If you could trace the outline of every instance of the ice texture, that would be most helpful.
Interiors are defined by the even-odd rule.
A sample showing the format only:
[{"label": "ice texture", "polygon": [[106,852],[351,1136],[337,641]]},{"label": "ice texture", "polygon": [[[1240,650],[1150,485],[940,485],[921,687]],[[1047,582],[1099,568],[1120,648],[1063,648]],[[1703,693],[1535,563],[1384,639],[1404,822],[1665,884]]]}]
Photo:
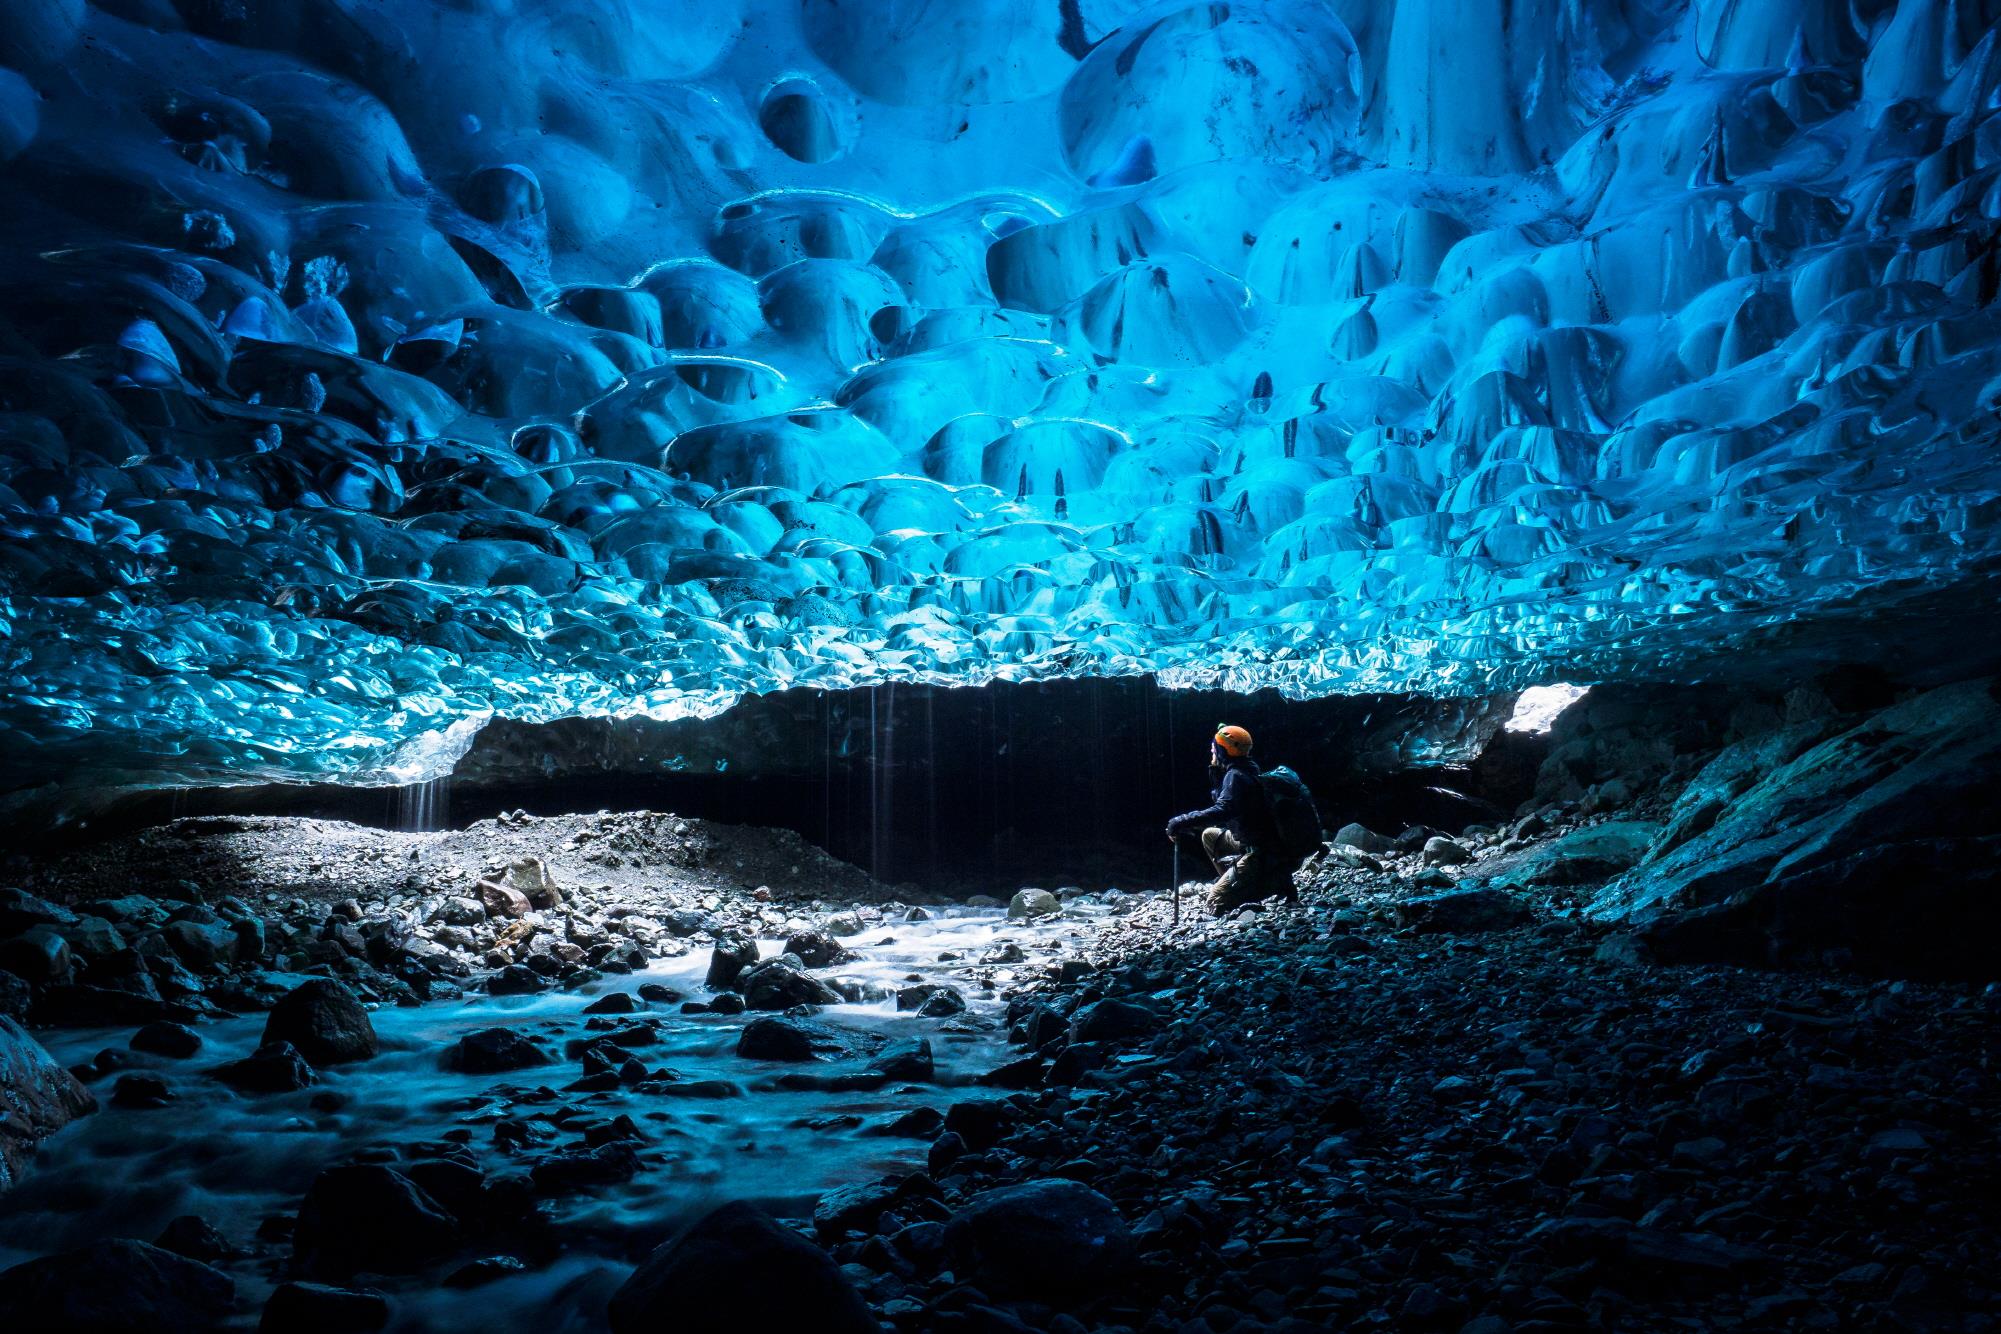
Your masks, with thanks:
[{"label": "ice texture", "polygon": [[0,0],[0,787],[332,777],[409,781],[448,766],[483,718],[706,713],[746,691],[1156,672],[1171,683],[1443,694],[1711,670],[1719,655],[1842,628],[1850,655],[1904,606],[1987,588],[1997,552],[2001,0],[1265,0],[1150,6],[1105,0]]}]

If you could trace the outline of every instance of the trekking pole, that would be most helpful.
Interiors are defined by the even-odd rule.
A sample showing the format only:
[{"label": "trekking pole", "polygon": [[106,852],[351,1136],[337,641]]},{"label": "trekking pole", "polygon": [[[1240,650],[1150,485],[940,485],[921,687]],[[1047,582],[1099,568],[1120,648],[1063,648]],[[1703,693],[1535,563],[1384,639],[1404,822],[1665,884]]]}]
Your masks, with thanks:
[{"label": "trekking pole", "polygon": [[1178,837],[1173,844],[1172,899],[1172,924],[1177,928],[1179,921],[1179,888],[1180,880],[1179,873],[1180,851]]}]

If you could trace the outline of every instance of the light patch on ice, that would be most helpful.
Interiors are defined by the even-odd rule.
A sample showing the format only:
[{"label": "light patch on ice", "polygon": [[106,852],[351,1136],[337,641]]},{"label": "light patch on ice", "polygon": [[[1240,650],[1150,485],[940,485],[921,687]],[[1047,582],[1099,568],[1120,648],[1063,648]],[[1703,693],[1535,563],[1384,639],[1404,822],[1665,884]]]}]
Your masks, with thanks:
[{"label": "light patch on ice", "polygon": [[1534,734],[1546,733],[1552,728],[1557,718],[1586,694],[1590,687],[1559,684],[1526,688],[1518,697],[1514,712],[1505,726],[1506,731]]}]

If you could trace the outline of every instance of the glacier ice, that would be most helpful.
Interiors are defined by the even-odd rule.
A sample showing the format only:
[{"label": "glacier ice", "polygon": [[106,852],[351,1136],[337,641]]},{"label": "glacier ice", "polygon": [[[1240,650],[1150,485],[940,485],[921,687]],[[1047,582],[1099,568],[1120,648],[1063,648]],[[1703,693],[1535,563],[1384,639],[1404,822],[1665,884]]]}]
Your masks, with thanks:
[{"label": "glacier ice", "polygon": [[1897,616],[1993,598],[2001,428],[2001,62],[1998,0],[1255,0],[1147,6],[1127,0],[297,0],[0,0],[0,655],[0,792],[47,783],[182,783],[327,775],[409,782],[451,762],[484,718],[702,714],[747,691],[1148,672],[1181,684],[1444,693],[1726,670],[1761,651],[1925,658]]}]

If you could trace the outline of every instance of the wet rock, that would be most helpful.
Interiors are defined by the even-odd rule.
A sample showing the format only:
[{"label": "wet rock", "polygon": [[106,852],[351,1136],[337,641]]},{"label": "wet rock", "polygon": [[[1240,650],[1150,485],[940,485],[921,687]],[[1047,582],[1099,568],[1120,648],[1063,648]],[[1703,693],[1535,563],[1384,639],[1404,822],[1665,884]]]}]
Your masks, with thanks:
[{"label": "wet rock", "polygon": [[52,926],[35,924],[19,934],[0,942],[0,967],[30,983],[45,984],[66,980],[70,976],[72,965],[70,947],[62,935]]},{"label": "wet rock", "polygon": [[218,1230],[205,1217],[189,1214],[172,1219],[153,1243],[157,1246],[180,1256],[204,1263],[213,1263],[230,1255],[233,1250]]},{"label": "wet rock", "polygon": [[197,972],[210,972],[235,961],[239,950],[239,942],[235,933],[224,926],[189,920],[168,922],[161,931],[173,951],[189,968]]},{"label": "wet rock", "polygon": [[270,1013],[264,1032],[264,1042],[288,1042],[315,1065],[337,1064],[369,1059],[376,1055],[380,1047],[372,1022],[357,996],[346,985],[331,979],[315,979],[299,986],[280,1000]]},{"label": "wet rock", "polygon": [[929,1039],[922,1038],[889,1046],[870,1062],[870,1070],[891,1081],[916,1082],[928,1082],[934,1077],[935,1067],[932,1046]]},{"label": "wet rock", "polygon": [[316,1082],[316,1073],[292,1044],[281,1041],[262,1044],[251,1056],[217,1067],[212,1073],[215,1077],[243,1092],[264,1094],[296,1091]]},{"label": "wet rock", "polygon": [[781,955],[743,973],[739,981],[744,1003],[752,1010],[784,1010],[796,1005],[822,1006],[840,1003],[842,997],[828,985],[804,972],[790,956]]},{"label": "wet rock", "polygon": [[682,1000],[682,994],[672,988],[656,982],[641,983],[636,992],[640,999],[652,1003],[667,1004]]},{"label": "wet rock", "polygon": [[973,1196],[947,1221],[944,1240],[957,1272],[989,1293],[1009,1299],[1069,1304],[1104,1295],[1122,1283],[1135,1254],[1129,1230],[1110,1199],[1075,1181],[1048,1178],[993,1189]]},{"label": "wet rock", "polygon": [[722,990],[735,987],[741,974],[758,963],[759,951],[755,939],[738,931],[717,934],[704,984],[712,990]]},{"label": "wet rock", "polygon": [[0,1017],[0,1170],[0,1193],[17,1183],[26,1170],[40,1142],[70,1122],[97,1109],[97,1099],[68,1071],[63,1068],[12,1018]]},{"label": "wet rock", "polygon": [[129,1041],[129,1046],[134,1050],[176,1059],[184,1059],[195,1054],[202,1045],[202,1039],[194,1030],[186,1025],[164,1020],[147,1024],[138,1029]]},{"label": "wet rock", "polygon": [[[0,1312],[11,1313],[9,1328],[92,1332],[96,1334],[205,1334],[221,1325],[234,1308],[235,1284],[229,1276],[209,1266],[142,1242],[121,1239],[98,1242],[22,1264],[0,1273]],[[32,1324],[20,1323],[32,1313]]]},{"label": "wet rock", "polygon": [[33,990],[26,981],[10,971],[0,970],[0,1017],[20,1019],[27,1015],[33,1000]]},{"label": "wet rock", "polygon": [[1528,906],[1505,892],[1489,888],[1474,888],[1412,898],[1398,903],[1396,910],[1399,921],[1421,932],[1470,934],[1511,928],[1533,920],[1534,914]]},{"label": "wet rock", "polygon": [[1055,895],[1046,890],[1035,888],[1023,888],[1014,894],[1008,905],[1008,917],[1012,920],[1033,920],[1058,915],[1061,911],[1061,904]]},{"label": "wet rock", "polygon": [[174,1095],[165,1080],[151,1074],[134,1073],[122,1076],[115,1084],[111,1100],[113,1106],[131,1110],[152,1110],[166,1107],[174,1101]]},{"label": "wet rock", "polygon": [[1505,877],[1511,883],[1538,886],[1567,886],[1602,883],[1638,864],[1662,830],[1660,825],[1645,821],[1621,820],[1586,827],[1539,846]]},{"label": "wet rock", "polygon": [[813,1214],[814,1230],[823,1241],[837,1240],[848,1232],[873,1232],[883,1214],[901,1205],[918,1200],[935,1200],[939,1193],[936,1185],[926,1174],[914,1173],[904,1176],[888,1176],[877,1181],[841,1187],[823,1194],[816,1203]]},{"label": "wet rock", "polygon": [[549,1064],[550,1057],[526,1037],[515,1030],[504,1027],[490,1027],[463,1036],[447,1050],[445,1061],[447,1068],[470,1074],[490,1074]]},{"label": "wet rock", "polygon": [[786,940],[782,953],[794,955],[808,968],[822,968],[848,961],[856,956],[844,948],[827,932],[814,930],[797,933]]},{"label": "wet rock", "polygon": [[497,996],[529,994],[543,990],[547,984],[534,970],[522,964],[511,964],[502,968],[487,981],[488,994]]},{"label": "wet rock", "polygon": [[584,1007],[583,1013],[589,1015],[617,1015],[633,1013],[641,1008],[630,992],[609,992]]},{"label": "wet rock", "polygon": [[964,995],[951,985],[940,983],[922,983],[898,989],[896,995],[897,1009],[901,1012],[915,1012],[924,1017],[944,1018],[963,1013],[967,1008]]},{"label": "wet rock", "polygon": [[36,998],[32,1013],[37,1022],[55,1025],[97,1026],[115,1027],[140,1025],[164,1018],[186,1019],[195,1017],[195,1012],[186,1007],[165,1002],[158,994],[118,987],[71,984],[47,988]]},{"label": "wet rock", "polygon": [[1069,1031],[1071,1041],[1089,1043],[1117,1043],[1146,1035],[1158,1025],[1159,1019],[1156,1013],[1144,1005],[1116,999],[1107,999],[1095,1002],[1080,1009],[1072,1018]]},{"label": "wet rock", "polygon": [[390,1313],[387,1296],[376,1290],[339,1287],[295,1280],[276,1287],[267,1303],[258,1326],[260,1334],[371,1334],[387,1325]]},{"label": "wet rock", "polygon": [[74,925],[58,928],[74,954],[90,960],[105,959],[128,948],[124,937],[111,922],[99,916],[81,917]]},{"label": "wet rock", "polygon": [[458,1238],[458,1221],[406,1175],[380,1164],[358,1163],[325,1169],[306,1192],[293,1233],[294,1257],[309,1274],[347,1274],[365,1269],[389,1274],[414,1272],[450,1250]]},{"label": "wet rock", "polygon": [[629,1143],[609,1142],[591,1148],[562,1150],[537,1162],[529,1173],[537,1190],[545,1194],[564,1194],[593,1187],[620,1184],[630,1180],[641,1170],[640,1158]]},{"label": "wet rock", "polygon": [[823,1249],[779,1225],[749,1204],[726,1204],[653,1252],[611,1299],[608,1314],[613,1334],[652,1334],[665,1328],[692,1334],[740,1334],[748,1317],[761,1327],[776,1330],[810,1330],[817,1334],[879,1334],[879,1325],[853,1284]]},{"label": "wet rock", "polygon": [[445,1287],[457,1290],[469,1289],[525,1273],[526,1267],[522,1261],[511,1256],[495,1255],[474,1260],[456,1269],[442,1280]]},{"label": "wet rock", "polygon": [[816,1060],[811,1035],[798,1026],[781,1019],[761,1017],[751,1021],[742,1031],[736,1051],[737,1056],[747,1059],[795,1062]]}]

